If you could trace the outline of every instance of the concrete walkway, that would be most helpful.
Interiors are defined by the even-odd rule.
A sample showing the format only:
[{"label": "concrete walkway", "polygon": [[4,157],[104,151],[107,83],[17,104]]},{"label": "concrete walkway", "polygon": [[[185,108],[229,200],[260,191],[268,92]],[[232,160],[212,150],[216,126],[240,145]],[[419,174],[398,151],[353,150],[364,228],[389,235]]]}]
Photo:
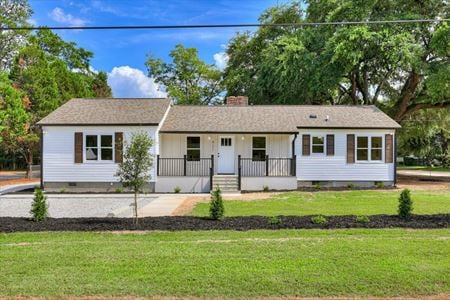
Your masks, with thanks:
[{"label": "concrete walkway", "polygon": [[152,216],[150,217],[159,216],[171,216],[174,211],[182,204],[187,197],[193,195],[173,194],[160,194],[157,198],[147,205],[143,207],[138,210],[138,215],[143,216]]},{"label": "concrete walkway", "polygon": [[430,177],[448,178],[450,181],[450,172],[440,171],[436,171],[418,170],[417,170],[398,169],[397,172],[398,175],[411,176]]},{"label": "concrete walkway", "polygon": [[39,182],[37,180],[35,183],[31,183],[15,184],[10,185],[0,186],[0,195],[17,192],[24,190],[35,188],[37,186],[39,186]]},{"label": "concrete walkway", "polygon": [[[109,217],[129,218],[134,216],[134,196],[131,194],[47,194],[47,200],[49,207],[49,216],[55,218]],[[181,203],[185,200],[188,195],[184,194],[144,194],[139,196],[138,201],[138,217],[157,216],[170,216]],[[30,217],[30,210],[33,199],[33,194],[9,194],[0,196],[0,217]]]}]

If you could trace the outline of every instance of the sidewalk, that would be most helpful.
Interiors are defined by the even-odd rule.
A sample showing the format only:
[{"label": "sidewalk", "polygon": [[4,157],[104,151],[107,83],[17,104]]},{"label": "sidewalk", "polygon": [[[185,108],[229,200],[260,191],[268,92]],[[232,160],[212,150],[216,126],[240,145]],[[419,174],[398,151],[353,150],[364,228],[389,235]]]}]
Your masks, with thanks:
[{"label": "sidewalk", "polygon": [[440,171],[436,171],[418,170],[414,170],[398,169],[397,172],[398,175],[411,176],[430,177],[448,178],[450,181],[450,172]]}]

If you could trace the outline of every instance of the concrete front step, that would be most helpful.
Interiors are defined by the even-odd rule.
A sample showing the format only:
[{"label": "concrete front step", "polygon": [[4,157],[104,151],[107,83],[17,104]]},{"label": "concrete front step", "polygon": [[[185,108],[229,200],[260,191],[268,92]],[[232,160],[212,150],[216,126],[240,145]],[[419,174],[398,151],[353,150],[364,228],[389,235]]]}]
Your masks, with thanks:
[{"label": "concrete front step", "polygon": [[225,193],[233,192],[237,192],[238,190],[238,176],[234,175],[215,175],[213,178],[213,188],[218,187]]}]

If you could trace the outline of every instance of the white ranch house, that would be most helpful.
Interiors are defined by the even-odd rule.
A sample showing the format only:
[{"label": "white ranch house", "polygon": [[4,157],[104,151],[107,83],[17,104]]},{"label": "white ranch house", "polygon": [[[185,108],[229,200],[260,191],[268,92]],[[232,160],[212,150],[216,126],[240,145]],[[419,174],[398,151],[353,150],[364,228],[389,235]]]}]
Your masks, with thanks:
[{"label": "white ranch house", "polygon": [[381,181],[387,186],[395,185],[395,130],[400,126],[375,106],[339,106],[249,105],[246,96],[227,97],[227,104],[222,106],[184,106],[171,104],[170,99],[72,99],[38,123],[42,129],[42,186],[49,191],[114,191],[120,184],[115,174],[122,159],[123,142],[128,141],[132,132],[145,131],[155,141],[151,151],[154,156],[154,165],[145,190],[152,192],[173,192],[176,186],[183,192],[209,192],[214,186],[219,186],[225,191],[259,191],[266,186],[272,190],[292,190],[317,184],[324,186],[345,186],[350,183],[356,186],[370,187]]}]

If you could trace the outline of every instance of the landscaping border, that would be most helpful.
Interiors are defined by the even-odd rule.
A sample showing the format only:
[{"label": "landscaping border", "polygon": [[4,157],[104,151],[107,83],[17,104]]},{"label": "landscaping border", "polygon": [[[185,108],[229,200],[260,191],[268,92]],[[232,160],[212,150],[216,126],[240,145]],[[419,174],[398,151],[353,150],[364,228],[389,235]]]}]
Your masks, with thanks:
[{"label": "landscaping border", "polygon": [[351,228],[408,228],[425,229],[450,228],[450,214],[436,214],[432,215],[414,215],[408,220],[404,220],[394,215],[375,215],[369,216],[370,221],[366,223],[358,223],[354,215],[340,216],[326,216],[326,224],[314,224],[311,220],[312,216],[283,216],[277,217],[277,225],[272,221],[273,217],[258,216],[238,217],[227,217],[217,221],[202,217],[183,216],[161,217],[147,217],[139,219],[139,225],[133,225],[133,218],[50,218],[41,222],[35,222],[30,219],[4,217],[0,218],[0,232],[27,232],[50,231],[95,231],[148,230],[168,231],[189,230],[237,230],[241,231],[261,229],[275,230],[280,229],[328,229]]}]

